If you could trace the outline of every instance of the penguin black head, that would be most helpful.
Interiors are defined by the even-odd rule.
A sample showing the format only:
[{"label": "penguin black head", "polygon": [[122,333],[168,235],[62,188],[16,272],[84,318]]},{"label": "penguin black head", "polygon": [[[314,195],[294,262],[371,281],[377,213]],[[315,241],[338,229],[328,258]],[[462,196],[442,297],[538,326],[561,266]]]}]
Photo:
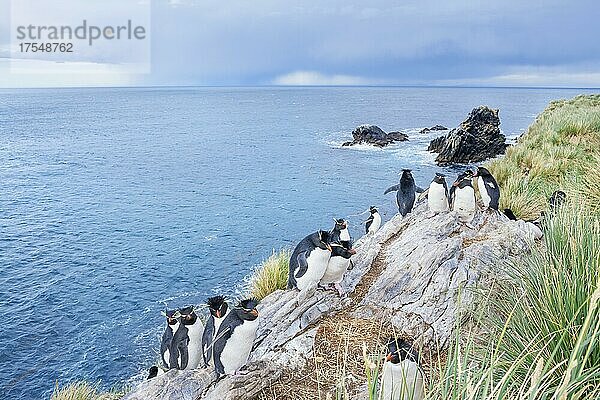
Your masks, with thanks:
[{"label": "penguin black head", "polygon": [[157,366],[153,366],[149,368],[148,378],[147,376],[147,378],[148,380],[153,378],[157,376],[158,374],[158,368]]},{"label": "penguin black head", "polygon": [[551,211],[554,211],[564,203],[566,199],[566,193],[560,190],[557,190],[552,194],[548,200],[549,205]]},{"label": "penguin black head", "polygon": [[344,258],[349,259],[352,255],[356,254],[356,250],[352,248],[352,245],[350,241],[342,241],[338,243],[331,243],[332,253],[332,257],[335,256],[340,256]]},{"label": "penguin black head", "polygon": [[399,338],[389,338],[387,345],[387,352],[386,361],[389,361],[394,364],[398,364],[403,360],[407,359],[411,361],[418,362],[419,357],[417,352],[413,348],[411,344],[404,340]]},{"label": "penguin black head", "polygon": [[318,236],[319,240],[313,244],[320,249],[332,251],[330,244],[329,244],[332,238],[332,234],[330,232],[321,230],[319,231],[318,232]]},{"label": "penguin black head", "polygon": [[483,177],[487,176],[491,176],[491,174],[489,170],[487,168],[483,167],[478,167],[476,171],[475,171],[473,175],[474,177],[479,176]]},{"label": "penguin black head", "polygon": [[378,212],[377,208],[374,206],[370,206],[370,209],[369,210],[371,214],[374,214]]},{"label": "penguin black head", "polygon": [[181,315],[181,321],[183,325],[192,325],[196,322],[197,318],[197,316],[194,310],[194,306],[187,306],[189,307],[181,308],[179,311]]},{"label": "penguin black head", "polygon": [[473,171],[472,171],[468,169],[466,170],[460,174],[458,176],[455,181],[454,180],[453,186],[459,186],[459,185],[463,180],[468,179],[470,182],[470,180],[473,176]]},{"label": "penguin black head", "polygon": [[340,231],[347,228],[347,221],[346,221],[342,218],[338,219],[334,219],[335,224],[334,227],[334,231]]},{"label": "penguin black head", "polygon": [[179,321],[180,315],[179,310],[167,310],[163,312],[161,312],[165,317],[167,321],[168,325],[174,325]]},{"label": "penguin black head", "polygon": [[247,299],[240,301],[236,308],[236,312],[241,319],[247,321],[254,321],[258,316],[258,312],[256,308],[258,304],[258,300],[251,298],[252,299]]},{"label": "penguin black head", "polygon": [[436,174],[433,180],[435,183],[442,184],[445,182],[445,175],[441,173],[436,173]]},{"label": "penguin black head", "polygon": [[463,178],[461,181],[454,185],[461,189],[466,188],[464,187],[471,186],[472,188],[472,178],[468,177],[470,178]]},{"label": "penguin black head", "polygon": [[211,315],[217,318],[221,318],[225,316],[226,312],[227,312],[228,306],[223,296],[215,296],[207,299],[207,304],[209,308]]},{"label": "penguin black head", "polygon": [[400,183],[409,183],[414,182],[414,178],[411,172],[413,170],[409,169],[403,169],[402,172],[400,180]]}]

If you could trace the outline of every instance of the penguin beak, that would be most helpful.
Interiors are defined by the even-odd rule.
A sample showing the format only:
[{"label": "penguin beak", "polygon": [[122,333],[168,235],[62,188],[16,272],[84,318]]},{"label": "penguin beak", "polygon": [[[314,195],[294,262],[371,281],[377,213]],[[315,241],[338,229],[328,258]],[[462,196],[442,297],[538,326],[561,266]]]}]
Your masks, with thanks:
[{"label": "penguin beak", "polygon": [[332,253],[332,248],[330,244],[326,243],[326,247],[330,253],[331,251]]},{"label": "penguin beak", "polygon": [[391,353],[386,356],[386,361],[391,361],[392,359],[392,355]]},{"label": "penguin beak", "polygon": [[350,249],[349,252],[351,255],[355,255],[356,254],[356,250],[354,249]]},{"label": "penguin beak", "polygon": [[217,310],[216,313],[217,318],[221,318],[221,314],[220,310]]},{"label": "penguin beak", "polygon": [[251,313],[249,314],[255,317],[258,317],[258,311],[256,309],[252,309],[249,313]]}]

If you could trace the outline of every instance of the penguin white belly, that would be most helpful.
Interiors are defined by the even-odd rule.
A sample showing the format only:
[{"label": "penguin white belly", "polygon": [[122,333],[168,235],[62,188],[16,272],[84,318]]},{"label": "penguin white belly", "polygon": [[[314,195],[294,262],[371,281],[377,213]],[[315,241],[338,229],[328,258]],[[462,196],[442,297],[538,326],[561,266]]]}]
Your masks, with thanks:
[{"label": "penguin white belly", "polygon": [[381,225],[381,217],[379,213],[375,213],[374,215],[373,213],[373,220],[370,226],[369,227],[369,233],[374,233],[378,231]]},{"label": "penguin white belly", "polygon": [[311,251],[309,256],[307,259],[308,268],[304,275],[296,279],[298,289],[302,291],[312,287],[316,287],[316,286],[323,276],[326,270],[331,253],[327,250],[316,248]]},{"label": "penguin white belly", "polygon": [[404,360],[397,364],[394,364],[388,361],[384,364],[380,390],[379,400],[420,400],[424,398],[424,386],[423,377],[417,363],[409,360]]},{"label": "penguin white belly", "polygon": [[428,193],[428,205],[430,210],[437,213],[442,212],[448,211],[449,207],[446,195],[446,191],[443,185],[435,182],[432,182],[429,188]]},{"label": "penguin white belly", "polygon": [[340,231],[340,240],[343,241],[350,241],[350,236],[348,228],[344,228],[344,229]]},{"label": "penguin white belly", "polygon": [[453,205],[453,211],[455,211],[462,222],[470,222],[474,217],[476,207],[475,200],[474,191],[471,186],[467,186],[463,188],[457,188],[455,191],[455,195]]},{"label": "penguin white belly", "polygon": [[202,323],[198,319],[195,324],[187,326],[188,328],[188,335],[189,339],[188,348],[188,364],[185,370],[196,369],[203,358],[202,353],[202,336],[204,327]]},{"label": "penguin white belly", "polygon": [[321,284],[324,285],[332,283],[340,283],[342,280],[345,272],[348,268],[350,264],[350,260],[340,256],[336,256],[330,258],[328,262],[327,268],[323,277],[320,281]]},{"label": "penguin white belly", "polygon": [[255,339],[260,317],[252,321],[243,321],[245,322],[235,328],[232,335],[227,341],[221,353],[220,360],[224,368],[225,375],[232,375],[240,368],[247,363]]},{"label": "penguin white belly", "polygon": [[[210,348],[209,351],[213,352],[214,348],[213,349],[212,344],[217,336],[220,325],[230,312],[228,308],[225,314],[222,318],[218,318],[212,317],[213,319],[214,331],[213,336],[210,343],[209,344]],[[212,368],[214,368],[214,356],[211,356],[210,361],[209,359],[208,365]]]},{"label": "penguin white belly", "polygon": [[483,203],[486,208],[488,208],[490,204],[491,200],[491,198],[488,193],[484,181],[482,177],[478,177],[477,181],[478,187],[479,192]]}]

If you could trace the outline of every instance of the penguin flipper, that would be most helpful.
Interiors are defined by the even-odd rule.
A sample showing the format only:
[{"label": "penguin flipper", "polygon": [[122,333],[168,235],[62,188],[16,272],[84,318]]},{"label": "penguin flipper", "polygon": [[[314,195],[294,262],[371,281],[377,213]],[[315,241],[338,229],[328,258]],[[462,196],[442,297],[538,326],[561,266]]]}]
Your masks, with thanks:
[{"label": "penguin flipper", "polygon": [[364,233],[368,233],[369,231],[369,229],[374,219],[375,218],[371,215],[365,222],[366,226],[365,224],[366,232]]},{"label": "penguin flipper", "polygon": [[416,193],[421,193],[425,192],[425,189],[422,188],[418,186],[415,186],[415,189]]},{"label": "penguin flipper", "polygon": [[189,346],[189,337],[184,340],[185,341],[180,341],[178,345],[178,350],[181,357],[181,362],[179,366],[179,369],[183,370],[187,367],[189,359],[188,344]]},{"label": "penguin flipper", "polygon": [[222,326],[229,321],[223,321],[218,333],[218,337],[213,345],[214,351],[214,359],[215,371],[218,376],[225,374],[224,367],[221,360],[221,355],[226,344],[229,339],[232,335],[232,329],[229,325],[228,327]]},{"label": "penguin flipper", "polygon": [[214,321],[212,315],[211,315],[207,322],[203,332],[202,341],[202,348],[204,364],[206,367],[210,361],[212,357],[212,339],[214,335]]},{"label": "penguin flipper", "polygon": [[306,256],[306,252],[301,252],[297,257],[298,269],[295,275],[296,279],[301,277],[307,272],[308,268],[308,264]]},{"label": "penguin flipper", "polygon": [[394,191],[398,191],[400,188],[400,184],[398,184],[388,188],[384,193],[384,195],[386,194]]}]

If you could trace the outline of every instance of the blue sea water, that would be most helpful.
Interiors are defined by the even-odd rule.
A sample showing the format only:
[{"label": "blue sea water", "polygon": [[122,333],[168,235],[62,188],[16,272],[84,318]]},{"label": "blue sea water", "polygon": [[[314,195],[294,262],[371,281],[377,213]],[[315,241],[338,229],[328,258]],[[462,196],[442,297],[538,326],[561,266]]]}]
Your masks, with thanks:
[{"label": "blue sea water", "polygon": [[[254,266],[276,249],[292,245],[307,234],[319,228],[331,228],[333,217],[349,217],[354,238],[362,233],[360,213],[370,205],[379,205],[388,220],[394,212],[394,195],[383,196],[383,190],[397,182],[400,168],[412,167],[418,185],[426,187],[435,171],[457,172],[436,167],[425,147],[439,132],[418,134],[419,128],[440,124],[455,128],[475,105],[485,104],[499,109],[504,133],[512,139],[521,134],[551,99],[571,97],[585,90],[435,88],[179,88],[0,90],[0,316],[0,398],[47,399],[54,385],[86,378],[107,388],[142,374],[155,359],[163,322],[160,309],[200,303],[215,292],[234,296]],[[369,147],[339,148],[356,125],[372,122],[387,131],[404,130],[411,140],[382,150]]]}]

